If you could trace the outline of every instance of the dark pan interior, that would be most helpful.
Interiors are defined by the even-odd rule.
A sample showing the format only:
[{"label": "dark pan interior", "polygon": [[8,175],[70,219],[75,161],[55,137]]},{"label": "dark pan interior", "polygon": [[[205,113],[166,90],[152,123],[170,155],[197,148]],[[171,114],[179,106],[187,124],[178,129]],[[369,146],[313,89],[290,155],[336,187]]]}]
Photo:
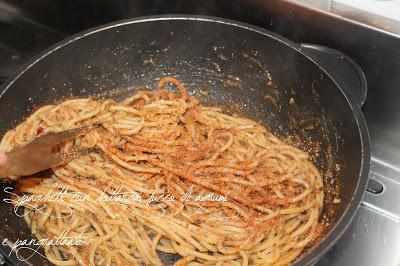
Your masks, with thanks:
[{"label": "dark pan interior", "polygon": [[[336,85],[319,67],[298,51],[268,33],[262,33],[240,26],[200,19],[152,19],[145,21],[127,22],[88,34],[84,37],[72,37],[32,64],[16,79],[3,86],[6,90],[0,98],[0,135],[19,123],[37,107],[73,97],[102,97],[114,91],[113,97],[134,93],[138,88],[146,87],[153,89],[160,77],[167,75],[175,76],[183,82],[190,93],[197,95],[204,104],[225,106],[227,112],[237,112],[259,121],[277,135],[310,152],[313,160],[324,175],[326,197],[324,219],[330,229],[343,216],[356,191],[362,162],[362,146],[359,130],[350,105]],[[0,236],[14,242],[16,238],[25,239],[31,237],[23,219],[16,216],[9,204],[1,203],[0,208]],[[36,254],[29,261],[35,265],[41,265],[45,260]],[[340,204],[332,204],[334,197],[340,197]],[[207,97],[200,92],[208,91]]]}]

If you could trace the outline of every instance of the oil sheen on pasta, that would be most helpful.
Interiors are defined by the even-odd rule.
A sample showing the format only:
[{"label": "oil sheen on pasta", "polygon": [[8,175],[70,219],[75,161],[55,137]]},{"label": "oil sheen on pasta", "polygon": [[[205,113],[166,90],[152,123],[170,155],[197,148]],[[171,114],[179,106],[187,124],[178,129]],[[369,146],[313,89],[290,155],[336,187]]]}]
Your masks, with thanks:
[{"label": "oil sheen on pasta", "polygon": [[[54,239],[68,229],[68,236],[75,237],[81,234],[85,239],[85,244],[80,246],[73,245],[43,246],[47,257],[55,265],[163,265],[159,252],[178,254],[176,265],[287,265],[294,261],[318,236],[320,226],[318,221],[322,208],[324,195],[321,175],[309,158],[308,154],[280,140],[259,124],[251,120],[224,114],[220,108],[201,106],[194,97],[188,95],[183,85],[171,76],[160,79],[157,92],[142,91],[120,102],[112,100],[98,101],[89,98],[68,100],[56,105],[44,106],[31,115],[27,120],[5,135],[0,145],[0,150],[9,151],[20,146],[39,135],[87,125],[98,125],[76,139],[65,144],[63,148],[79,147],[89,150],[65,164],[53,167],[54,175],[39,182],[21,182],[20,191],[28,195],[43,195],[60,192],[66,186],[70,193],[60,201],[41,201],[40,197],[31,197],[29,204],[25,204],[25,219],[32,232],[38,239],[47,238]],[[112,203],[98,199],[105,195],[113,195],[117,191],[122,195],[140,194],[142,201],[121,201]],[[172,195],[175,200],[160,200],[149,204],[146,200],[152,196]],[[201,200],[197,195],[226,195],[226,201],[218,201],[211,197]],[[167,91],[164,87],[169,82],[179,89],[178,93]],[[88,197],[85,201],[76,200],[72,193],[79,193]],[[182,198],[189,190],[192,194],[186,198]]]}]

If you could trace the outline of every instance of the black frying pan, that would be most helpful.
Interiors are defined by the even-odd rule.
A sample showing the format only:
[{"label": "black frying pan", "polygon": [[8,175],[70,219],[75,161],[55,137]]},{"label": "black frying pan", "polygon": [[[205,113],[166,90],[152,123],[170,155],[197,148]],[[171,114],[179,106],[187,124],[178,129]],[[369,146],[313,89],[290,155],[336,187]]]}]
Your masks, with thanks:
[{"label": "black frying pan", "polygon": [[[297,265],[310,265],[319,259],[345,231],[353,217],[366,187],[370,157],[370,147],[367,129],[361,110],[365,94],[350,92],[357,84],[342,82],[341,77],[350,73],[335,65],[340,59],[327,66],[321,66],[310,58],[318,60],[319,48],[309,50],[310,46],[301,46],[266,30],[243,23],[216,18],[193,16],[172,16],[148,17],[116,22],[75,35],[55,45],[32,60],[2,86],[0,101],[0,135],[15,126],[38,106],[56,102],[66,98],[91,96],[98,97],[121,88],[130,88],[122,91],[129,94],[141,87],[153,88],[160,77],[167,75],[175,76],[185,84],[190,93],[198,95],[205,104],[225,106],[227,111],[239,111],[251,118],[258,120],[277,135],[295,143],[312,154],[312,158],[324,175],[326,200],[322,220],[327,226],[326,234],[297,261]],[[18,239],[32,238],[23,219],[16,217],[10,204],[0,203],[0,236],[13,242]],[[46,263],[45,259],[36,254],[28,260],[35,265]],[[9,259],[15,264],[23,264],[12,253]],[[2,253],[9,257],[9,247],[1,245]],[[201,96],[199,92],[208,89],[209,97]],[[19,251],[20,259],[32,252]],[[334,197],[340,197],[340,204],[333,204]]]}]

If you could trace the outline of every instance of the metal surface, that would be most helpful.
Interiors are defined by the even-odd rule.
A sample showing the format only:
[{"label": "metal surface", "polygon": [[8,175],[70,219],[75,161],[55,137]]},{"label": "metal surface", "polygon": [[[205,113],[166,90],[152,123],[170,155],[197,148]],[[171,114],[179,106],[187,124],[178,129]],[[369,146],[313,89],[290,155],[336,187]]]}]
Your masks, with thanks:
[{"label": "metal surface", "polygon": [[331,7],[331,12],[338,15],[361,22],[374,27],[390,32],[397,34],[400,34],[400,15],[399,11],[400,7],[400,2],[396,0],[388,1],[364,0],[360,6],[359,1],[355,0],[333,0]]},{"label": "metal surface", "polygon": [[[216,104],[239,104],[244,107],[243,111],[252,118],[262,121],[276,134],[282,137],[297,137],[302,140],[303,149],[315,149],[314,145],[318,146],[319,153],[313,153],[313,159],[325,174],[324,186],[326,194],[325,206],[336,213],[332,216],[328,216],[327,220],[333,227],[322,241],[309,250],[296,264],[307,265],[319,258],[340,236],[346,229],[355,213],[367,184],[367,175],[369,171],[369,141],[365,123],[360,108],[361,104],[337,84],[316,64],[303,54],[299,46],[273,33],[246,24],[206,17],[174,16],[147,18],[118,22],[74,36],[55,46],[34,59],[19,73],[3,85],[4,91],[0,100],[0,109],[3,125],[16,124],[15,113],[10,113],[10,108],[17,108],[19,117],[25,116],[33,106],[53,102],[66,97],[98,94],[122,87],[133,86],[137,87],[153,84],[163,75],[174,75],[187,84],[191,93],[195,94],[207,87],[210,96],[204,102]],[[265,95],[273,95],[278,101],[277,106],[264,99]],[[144,62],[150,58],[156,63],[143,67]],[[339,204],[332,204],[333,198],[338,196],[342,199]],[[340,195],[336,194],[335,186],[340,186]],[[208,32],[208,38],[204,38],[204,32]],[[31,102],[23,101],[30,96]],[[3,133],[7,128],[1,127]],[[282,123],[289,120],[294,122]]]},{"label": "metal surface", "polygon": [[398,220],[386,216],[365,204],[359,209],[354,222],[348,231],[334,247],[330,251],[330,252],[321,259],[316,266],[326,266],[324,265],[335,266],[351,265],[360,266],[374,266],[378,265],[391,266],[395,266],[399,265],[400,259],[399,251],[400,241],[400,225]]},{"label": "metal surface", "polygon": [[6,152],[7,159],[6,164],[0,168],[0,177],[7,177],[16,180],[20,177],[34,174],[47,169],[62,162],[65,157],[61,152],[52,150],[54,146],[70,140],[81,134],[84,128],[76,128],[69,130],[63,131],[56,133],[50,133],[34,139],[28,143],[21,147],[7,153]]},{"label": "metal surface", "polygon": [[286,1],[296,4],[304,6],[308,8],[312,8],[323,11],[329,12],[331,8],[331,5],[333,0],[286,0]]},{"label": "metal surface", "polygon": [[369,192],[365,194],[361,207],[358,211],[354,221],[347,232],[329,252],[318,262],[316,266],[323,266],[327,265],[336,266],[348,265],[363,266],[374,266],[378,265],[397,266],[400,264],[400,253],[398,252],[400,247],[400,210],[399,205],[400,181],[400,172],[381,163],[373,159],[372,161],[370,177],[383,186],[383,191],[377,194]]},{"label": "metal surface", "polygon": [[314,9],[320,12],[325,12],[338,15],[344,18],[354,20],[372,27],[394,33],[399,34],[400,32],[400,14],[398,11],[400,8],[400,1],[396,0],[362,0],[364,1],[356,0],[284,0],[294,4],[301,5],[308,8]]}]

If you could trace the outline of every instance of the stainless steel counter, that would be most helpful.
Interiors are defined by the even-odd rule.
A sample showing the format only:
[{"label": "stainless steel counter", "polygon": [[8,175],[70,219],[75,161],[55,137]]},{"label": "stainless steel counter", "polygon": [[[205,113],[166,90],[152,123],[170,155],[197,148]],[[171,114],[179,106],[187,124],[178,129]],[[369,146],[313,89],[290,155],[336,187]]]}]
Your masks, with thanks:
[{"label": "stainless steel counter", "polygon": [[374,157],[370,178],[377,180],[383,185],[383,192],[378,195],[368,192],[365,193],[364,200],[352,224],[344,235],[338,242],[317,264],[319,266],[328,265],[343,266],[347,265],[358,266],[395,266],[400,265],[400,206],[399,202],[400,194],[400,172],[379,162]]},{"label": "stainless steel counter", "polygon": [[398,34],[400,33],[400,0],[287,0],[287,1],[307,7],[326,12],[359,22],[379,29]]}]

